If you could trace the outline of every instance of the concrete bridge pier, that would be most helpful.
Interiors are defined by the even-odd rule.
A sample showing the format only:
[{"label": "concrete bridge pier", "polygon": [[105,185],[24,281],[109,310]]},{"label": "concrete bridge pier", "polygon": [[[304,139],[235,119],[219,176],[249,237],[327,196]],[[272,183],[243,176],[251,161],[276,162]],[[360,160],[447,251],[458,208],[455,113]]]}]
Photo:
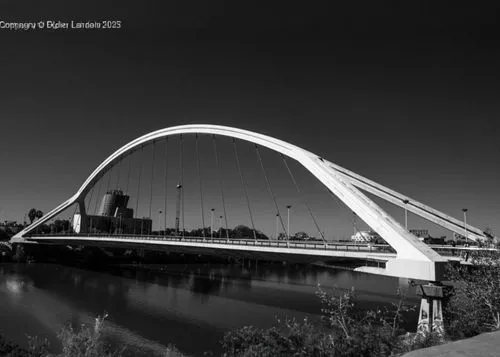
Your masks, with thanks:
[{"label": "concrete bridge pier", "polygon": [[421,302],[419,314],[419,318],[417,330],[417,334],[421,334],[425,335],[432,332],[436,333],[439,337],[444,337],[445,329],[444,331],[443,308],[443,301],[448,297],[447,290],[452,287],[444,286],[438,282],[431,282],[428,284],[417,285],[417,294],[421,296]]}]

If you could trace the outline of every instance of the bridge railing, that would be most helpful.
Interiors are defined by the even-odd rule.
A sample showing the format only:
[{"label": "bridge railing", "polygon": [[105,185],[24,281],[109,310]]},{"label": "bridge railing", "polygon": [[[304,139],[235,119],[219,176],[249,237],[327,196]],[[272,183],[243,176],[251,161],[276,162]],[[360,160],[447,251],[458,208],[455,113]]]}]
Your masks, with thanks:
[{"label": "bridge railing", "polygon": [[470,253],[475,252],[494,252],[499,250],[496,248],[479,247],[475,246],[469,247],[461,246],[457,246],[435,245],[436,246],[431,245],[431,249],[432,248],[442,256],[446,256],[459,257],[467,260],[470,255]]},{"label": "bridge railing", "polygon": [[37,235],[33,234],[25,236],[27,239],[44,238],[48,239],[52,237],[85,238],[97,238],[137,240],[145,240],[153,242],[158,241],[187,242],[210,244],[224,244],[244,246],[281,247],[286,248],[305,249],[344,251],[354,251],[380,253],[391,253],[396,254],[395,250],[388,245],[366,244],[359,244],[347,242],[331,242],[307,241],[264,240],[229,238],[213,238],[209,237],[177,236],[143,235],[136,235],[130,234],[124,235],[92,233],[57,233],[53,234],[49,234]]},{"label": "bridge railing", "polygon": [[[131,234],[123,235],[100,233],[54,233],[37,235],[35,234],[27,235],[26,239],[40,237],[40,238],[59,237],[77,238],[81,237],[88,238],[98,238],[136,240],[145,240],[153,242],[157,241],[188,242],[210,244],[224,244],[244,246],[279,247],[297,249],[332,250],[335,251],[354,251],[380,253],[391,253],[396,254],[396,251],[390,246],[386,244],[363,244],[347,242],[330,242],[308,241],[262,240],[233,238],[207,237],[180,236],[145,235]],[[443,245],[428,245],[442,256],[467,258],[471,251],[497,251],[498,249],[493,248],[453,246]]]}]

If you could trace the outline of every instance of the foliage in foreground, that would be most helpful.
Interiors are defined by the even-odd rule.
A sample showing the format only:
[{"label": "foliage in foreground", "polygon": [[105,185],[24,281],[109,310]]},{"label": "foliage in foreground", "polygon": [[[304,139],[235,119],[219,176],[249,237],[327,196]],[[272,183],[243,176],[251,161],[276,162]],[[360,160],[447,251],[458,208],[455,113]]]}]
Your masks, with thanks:
[{"label": "foliage in foreground", "polygon": [[488,252],[472,253],[470,260],[474,264],[470,266],[464,265],[457,265],[448,269],[448,279],[455,283],[454,293],[450,298],[445,309],[445,326],[447,334],[453,339],[467,338],[484,332],[488,332],[500,329],[500,253],[494,251]]},{"label": "foliage in foreground", "polygon": [[[261,329],[251,326],[244,327],[225,334],[222,343],[225,357],[307,356],[322,357],[345,356],[370,356],[378,357],[396,355],[416,349],[432,346],[443,342],[442,337],[432,334],[410,334],[402,329],[403,313],[414,309],[405,303],[403,295],[398,293],[400,300],[389,309],[373,311],[365,311],[358,309],[353,291],[336,289],[331,295],[318,287],[317,295],[322,303],[322,322],[314,324],[307,319],[300,322],[293,320],[277,321],[275,325],[268,329]],[[453,339],[469,337],[484,332],[500,329],[500,254],[495,252],[473,254],[472,261],[477,264],[473,266],[454,266],[449,269],[448,278],[456,284],[454,291],[445,307],[445,327],[448,337]],[[106,316],[97,319],[93,329],[86,327],[76,330],[69,325],[63,328],[58,336],[64,349],[59,357],[69,357],[126,356],[127,350],[113,350],[104,343],[102,328]],[[30,339],[29,351],[22,350],[17,346],[6,343],[0,336],[0,355],[21,357],[32,356],[40,357],[51,356],[48,352],[48,343],[34,338]],[[183,356],[174,349],[169,349],[166,355]]]},{"label": "foliage in foreground", "polygon": [[[110,346],[106,341],[104,331],[105,321],[107,314],[102,317],[97,317],[94,326],[89,326],[83,325],[78,329],[73,328],[70,323],[63,327],[60,331],[57,336],[62,346],[62,352],[58,354],[53,354],[49,352],[50,346],[47,339],[40,339],[37,337],[28,337],[28,349],[23,349],[16,345],[5,341],[0,334],[0,356],[19,357],[126,357],[135,355],[132,351],[128,351],[124,348],[117,349]],[[183,357],[175,348],[169,346],[161,357]]]},{"label": "foliage in foreground", "polygon": [[306,319],[302,322],[291,320],[282,322],[278,321],[271,329],[260,329],[253,327],[246,327],[227,333],[222,342],[226,357],[289,356],[303,357],[310,356],[320,357],[341,356],[387,356],[437,344],[442,340],[433,334],[426,335],[412,335],[407,333],[401,328],[402,314],[414,308],[405,304],[403,295],[399,293],[399,301],[390,309],[374,311],[363,311],[357,308],[353,291],[342,291],[338,294],[328,294],[319,287],[317,293],[322,303],[322,324],[316,325],[312,324]]}]

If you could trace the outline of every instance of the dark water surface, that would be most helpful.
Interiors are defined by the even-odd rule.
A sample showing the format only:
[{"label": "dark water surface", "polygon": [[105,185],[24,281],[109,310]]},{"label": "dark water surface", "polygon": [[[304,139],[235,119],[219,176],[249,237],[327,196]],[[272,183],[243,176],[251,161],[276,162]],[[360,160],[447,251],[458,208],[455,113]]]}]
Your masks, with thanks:
[{"label": "dark water surface", "polygon": [[[59,265],[35,263],[26,265],[0,264],[0,333],[22,346],[28,345],[26,335],[35,335],[49,338],[54,351],[59,350],[56,334],[63,325],[71,321],[75,325],[92,324],[96,316],[108,312],[108,332],[116,340],[134,350],[162,352],[168,344],[173,344],[182,352],[188,355],[199,356],[205,351],[213,351],[216,356],[221,350],[219,342],[226,331],[246,325],[270,328],[276,318],[319,319],[320,303],[314,293],[319,282],[325,289],[334,286],[346,288],[355,287],[357,297],[363,307],[373,308],[397,301],[396,294],[398,287],[408,290],[407,280],[304,265],[283,266],[278,264],[222,265],[203,265],[189,264],[167,265],[164,272],[150,272],[142,270],[112,268],[103,273]],[[416,326],[417,312],[408,316],[406,327],[414,330]],[[407,292],[409,301],[416,304],[418,301],[413,292]]]}]

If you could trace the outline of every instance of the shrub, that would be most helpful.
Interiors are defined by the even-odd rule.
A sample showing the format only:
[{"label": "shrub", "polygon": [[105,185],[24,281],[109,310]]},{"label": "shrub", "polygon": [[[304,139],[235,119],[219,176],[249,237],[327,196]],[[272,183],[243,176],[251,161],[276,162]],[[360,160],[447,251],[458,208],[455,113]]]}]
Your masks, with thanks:
[{"label": "shrub", "polygon": [[115,357],[122,356],[124,349],[113,351],[103,340],[102,330],[104,322],[108,315],[106,314],[102,317],[96,317],[94,328],[86,328],[84,324],[79,330],[75,330],[70,324],[66,326],[59,332],[58,337],[62,344],[62,352],[58,357],[100,357],[104,356],[109,357]]},{"label": "shrub", "polygon": [[225,357],[282,356],[303,356],[326,357],[341,356],[352,357],[365,356],[369,357],[386,356],[399,352],[410,350],[418,344],[436,342],[427,338],[423,340],[411,339],[409,343],[402,340],[399,336],[403,331],[400,327],[403,312],[408,311],[413,308],[404,303],[404,296],[398,292],[400,300],[390,309],[371,311],[362,311],[356,307],[354,290],[342,290],[336,293],[328,294],[318,286],[317,295],[322,303],[322,316],[323,324],[317,325],[312,324],[306,319],[302,322],[288,320],[283,323],[279,322],[269,329],[260,329],[253,327],[246,327],[227,333],[222,342]]},{"label": "shrub", "polygon": [[293,320],[287,320],[283,322],[278,321],[272,328],[266,329],[261,329],[250,326],[244,327],[230,332],[225,335],[222,344],[226,357],[258,357],[272,356],[283,357],[294,356],[298,357],[315,356],[319,357],[334,356],[330,353],[333,349],[333,339],[315,326],[306,319],[300,323]]},{"label": "shrub", "polygon": [[450,266],[447,271],[448,279],[455,282],[454,291],[445,307],[445,328],[449,336],[453,338],[464,338],[473,336],[483,332],[491,331],[500,329],[500,253],[494,251],[489,252],[473,252],[470,258],[473,265],[469,266],[465,265],[460,265]]},{"label": "shrub", "polygon": [[5,340],[5,339],[0,333],[0,356],[19,357],[28,357],[30,356],[29,352],[19,347],[18,345]]}]

